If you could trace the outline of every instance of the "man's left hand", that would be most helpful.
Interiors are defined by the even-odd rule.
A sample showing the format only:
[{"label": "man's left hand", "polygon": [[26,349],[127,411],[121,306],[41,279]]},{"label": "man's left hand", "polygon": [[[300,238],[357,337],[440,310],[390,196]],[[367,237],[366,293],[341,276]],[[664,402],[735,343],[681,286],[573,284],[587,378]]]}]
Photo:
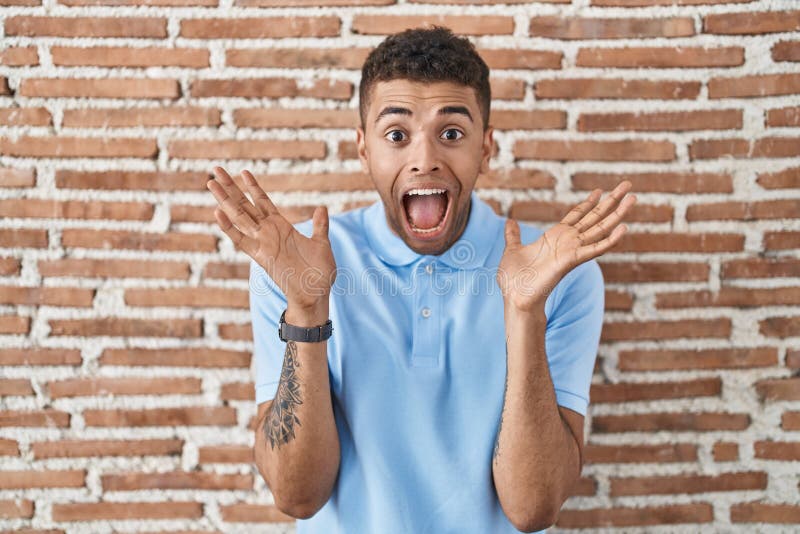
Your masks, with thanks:
[{"label": "man's left hand", "polygon": [[624,215],[636,200],[636,195],[626,195],[632,186],[630,181],[624,180],[605,199],[598,203],[602,193],[601,189],[594,189],[585,200],[577,205],[558,223],[550,228],[536,241],[528,245],[521,245],[519,223],[509,218],[505,223],[505,249],[498,268],[497,279],[506,303],[521,311],[531,311],[543,308],[546,298],[564,276],[577,266],[603,254],[614,246],[626,232],[627,226],[620,223]]}]

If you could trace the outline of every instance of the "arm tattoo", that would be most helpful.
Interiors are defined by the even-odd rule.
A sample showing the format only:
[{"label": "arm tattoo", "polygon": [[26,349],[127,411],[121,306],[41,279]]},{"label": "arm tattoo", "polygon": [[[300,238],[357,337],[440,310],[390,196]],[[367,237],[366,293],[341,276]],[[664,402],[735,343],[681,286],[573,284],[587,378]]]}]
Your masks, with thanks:
[{"label": "arm tattoo", "polygon": [[[505,384],[503,398],[504,399],[503,406],[500,417],[494,449],[493,454],[493,460],[497,459],[499,452],[499,447],[500,435],[502,427],[503,417],[503,413],[505,406],[507,392],[508,386],[508,371],[505,378]],[[506,362],[507,360],[508,353],[507,344],[507,340],[506,342]]]},{"label": "arm tattoo", "polygon": [[291,340],[287,342],[277,395],[271,407],[264,426],[264,432],[269,440],[272,449],[284,443],[295,437],[294,424],[301,425],[295,413],[296,406],[303,404],[300,392],[300,384],[295,369],[300,366],[297,356],[296,342]]}]

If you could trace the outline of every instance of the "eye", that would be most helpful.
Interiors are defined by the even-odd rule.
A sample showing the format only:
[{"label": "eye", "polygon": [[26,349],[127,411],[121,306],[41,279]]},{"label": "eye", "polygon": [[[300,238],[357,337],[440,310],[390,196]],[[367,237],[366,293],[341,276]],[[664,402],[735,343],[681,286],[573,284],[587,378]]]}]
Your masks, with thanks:
[{"label": "eye", "polygon": [[402,131],[398,130],[392,130],[386,134],[385,137],[389,136],[390,138],[389,140],[394,143],[398,143],[402,141],[405,134]]},{"label": "eye", "polygon": [[448,135],[447,140],[456,141],[462,138],[463,138],[464,134],[459,130],[454,128],[450,128],[444,131],[446,135],[449,132],[455,132],[456,134],[460,134],[461,137],[455,137],[449,136]]}]

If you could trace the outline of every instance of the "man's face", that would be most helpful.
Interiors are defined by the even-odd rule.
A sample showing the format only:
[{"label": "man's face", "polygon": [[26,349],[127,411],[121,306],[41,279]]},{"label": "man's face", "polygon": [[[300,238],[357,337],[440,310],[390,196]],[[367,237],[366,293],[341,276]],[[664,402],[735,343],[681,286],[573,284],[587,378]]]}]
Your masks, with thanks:
[{"label": "man's face", "polygon": [[493,144],[492,127],[484,131],[475,91],[470,87],[447,82],[426,84],[402,79],[377,82],[373,87],[365,122],[366,132],[359,126],[357,130],[358,153],[364,171],[370,175],[384,204],[388,227],[418,254],[438,255],[446,251],[461,235],[466,227],[470,208],[470,196],[479,173],[488,173]]}]

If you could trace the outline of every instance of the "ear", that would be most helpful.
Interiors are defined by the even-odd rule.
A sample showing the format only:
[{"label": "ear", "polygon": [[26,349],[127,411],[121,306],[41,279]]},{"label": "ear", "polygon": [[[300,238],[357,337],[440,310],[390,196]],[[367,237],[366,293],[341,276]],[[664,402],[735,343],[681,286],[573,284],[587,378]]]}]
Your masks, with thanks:
[{"label": "ear", "polygon": [[494,150],[494,145],[493,134],[494,128],[490,124],[484,133],[482,148],[482,153],[480,171],[481,174],[488,174],[490,170],[489,164]]},{"label": "ear", "polygon": [[367,174],[369,174],[369,168],[367,154],[367,150],[365,138],[365,133],[361,127],[362,126],[358,126],[356,131],[357,137],[356,141],[357,145],[357,151],[361,164],[362,171]]}]

